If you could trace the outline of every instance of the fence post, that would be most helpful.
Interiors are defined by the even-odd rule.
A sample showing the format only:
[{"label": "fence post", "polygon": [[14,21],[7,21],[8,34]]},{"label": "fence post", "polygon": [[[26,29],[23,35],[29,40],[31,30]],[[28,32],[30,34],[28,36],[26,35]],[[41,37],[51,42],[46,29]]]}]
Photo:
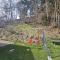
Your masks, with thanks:
[{"label": "fence post", "polygon": [[46,36],[45,31],[43,31],[42,35],[42,39],[43,45],[48,54],[48,58],[47,56],[48,60],[52,60],[49,48],[47,47]]}]

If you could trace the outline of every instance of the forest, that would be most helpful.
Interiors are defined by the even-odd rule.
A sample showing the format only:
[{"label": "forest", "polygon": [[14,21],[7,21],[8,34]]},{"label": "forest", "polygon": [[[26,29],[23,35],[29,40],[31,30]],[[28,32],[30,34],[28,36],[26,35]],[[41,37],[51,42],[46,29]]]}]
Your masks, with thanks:
[{"label": "forest", "polygon": [[[8,21],[9,23],[11,22],[12,23],[15,20],[15,21],[18,21],[18,20],[21,21],[22,20],[23,22],[26,22],[26,19],[29,23],[30,21],[34,23],[35,22],[36,23],[37,22],[37,19],[39,23],[43,23],[43,25],[49,25],[50,24],[50,25],[55,25],[57,26],[60,27],[60,24],[59,23],[60,23],[59,19],[60,19],[59,16],[60,16],[60,13],[59,10],[60,10],[60,3],[59,3],[59,0],[56,1],[55,0],[52,1],[52,0],[17,0],[17,1],[16,0],[4,0],[4,1],[0,0],[0,20],[2,22],[1,25],[8,24]],[[5,21],[6,23],[4,23]],[[41,18],[40,17],[41,16]],[[29,17],[31,17],[29,18]],[[36,18],[34,19],[34,18]],[[31,18],[31,19],[30,18]],[[30,20],[29,20],[30,19]],[[2,24],[3,23],[3,24]]]}]

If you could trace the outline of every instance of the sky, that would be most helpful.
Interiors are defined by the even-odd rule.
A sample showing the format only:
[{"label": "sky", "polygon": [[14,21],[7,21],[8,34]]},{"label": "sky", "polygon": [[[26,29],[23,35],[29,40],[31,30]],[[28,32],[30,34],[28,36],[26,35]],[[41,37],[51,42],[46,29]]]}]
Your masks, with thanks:
[{"label": "sky", "polygon": [[[9,1],[7,0],[0,0],[0,17],[4,17],[2,16],[6,15],[4,9],[1,7],[4,7],[4,1]],[[18,20],[19,17],[19,15],[16,8],[12,13],[13,13],[13,18],[15,16]],[[21,0],[11,0],[15,2],[13,3],[16,3]],[[9,13],[7,14],[8,18],[10,18],[9,15]],[[16,16],[17,14],[17,18]]]},{"label": "sky", "polygon": [[[4,9],[1,7],[4,7],[4,1],[8,2],[7,1],[9,0],[3,0],[5,1],[1,0],[0,1],[0,17],[4,17],[2,16],[7,15],[8,18],[10,18],[10,14],[8,13],[10,13],[9,11],[6,15]],[[14,18],[15,18],[19,19],[20,17],[19,16],[20,12],[19,14],[16,8],[12,11],[12,13]],[[22,0],[11,0],[14,2],[12,3],[16,3]]]},{"label": "sky", "polygon": [[[3,3],[4,1],[8,1],[8,0],[0,0],[0,18],[2,16],[6,13],[3,8],[2,8],[1,7],[4,7],[4,3]],[[18,16],[16,18],[19,19],[19,16],[21,12],[18,13],[18,10],[16,8],[12,12],[13,13],[13,16]],[[29,5],[29,8],[27,9],[27,12],[26,12],[27,13],[27,16],[30,16],[31,13],[33,13],[33,9],[30,7],[30,5]],[[23,0],[12,0],[14,4],[14,6],[18,2]],[[19,8],[21,8],[23,6],[23,8],[26,7],[24,5],[20,5]],[[10,13],[8,8],[8,13],[6,14],[9,17],[10,14],[9,14]],[[8,3],[8,6],[10,6],[10,4]],[[30,1],[30,0],[27,1]],[[28,4],[27,4],[28,5]],[[40,5],[39,6],[40,6]],[[9,8],[10,8],[10,7]],[[11,11],[11,10],[10,11]],[[5,12],[5,13],[4,12]],[[8,14],[9,14],[9,15]]]}]

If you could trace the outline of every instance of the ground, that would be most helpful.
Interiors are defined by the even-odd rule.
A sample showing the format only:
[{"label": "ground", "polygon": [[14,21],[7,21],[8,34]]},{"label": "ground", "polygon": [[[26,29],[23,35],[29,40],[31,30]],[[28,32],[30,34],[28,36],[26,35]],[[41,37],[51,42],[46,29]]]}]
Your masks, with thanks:
[{"label": "ground", "polygon": [[[47,56],[48,56],[47,50],[45,50],[43,46],[39,46],[37,47],[33,45],[31,46],[27,45],[23,44],[25,45],[21,44],[17,43],[18,44],[9,44],[5,46],[1,47],[0,48],[0,60],[47,60]],[[51,56],[53,60],[59,60],[60,58],[60,46],[58,45],[53,45],[52,43],[50,44],[49,42],[48,46],[50,50]]]},{"label": "ground", "polygon": [[[3,45],[5,45],[1,47],[0,46],[0,60],[47,60],[48,53],[46,49],[44,48],[42,44],[41,44],[38,46],[36,46],[32,44],[31,46],[23,42],[23,43],[19,40],[21,40],[19,36],[19,35],[21,31],[24,32],[29,35],[28,39],[30,36],[34,36],[32,35],[36,36],[37,34],[36,35],[37,30],[31,28],[36,28],[30,25],[25,24],[21,25],[17,24],[19,25],[12,25],[14,26],[11,25],[4,28],[6,29],[2,29],[2,31],[0,33],[1,37],[0,35],[0,40],[3,39],[4,39],[3,43],[4,42],[8,41],[6,40],[14,42],[14,44],[9,44],[11,42],[7,42],[7,44],[5,43],[2,44]],[[52,59],[53,60],[60,60],[60,45],[56,45],[52,43],[52,41],[53,35],[55,40],[56,39],[60,38],[57,36],[54,36],[51,31],[49,32],[50,31],[46,31],[46,35],[47,47],[49,48]],[[25,37],[24,40],[27,40]],[[5,36],[4,38],[2,37]],[[51,33],[52,35],[50,35]],[[1,46],[1,44],[1,42],[0,45]]]},{"label": "ground", "polygon": [[[5,46],[1,48],[0,49],[0,60],[41,60],[39,59],[44,60],[48,59],[46,57],[46,52],[45,54],[44,50],[42,50],[35,48],[28,47],[24,46],[14,45],[8,45],[6,46]],[[14,49],[14,50],[13,51],[13,49]],[[11,52],[11,50],[12,50],[12,51]],[[43,54],[42,55],[42,53],[43,53]],[[45,57],[44,58],[44,56],[45,56]]]}]

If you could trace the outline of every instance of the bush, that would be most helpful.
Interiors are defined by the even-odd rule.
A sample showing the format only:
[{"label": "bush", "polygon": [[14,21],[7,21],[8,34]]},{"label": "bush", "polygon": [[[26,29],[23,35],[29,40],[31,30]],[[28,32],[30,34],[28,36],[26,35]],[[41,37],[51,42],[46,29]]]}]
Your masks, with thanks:
[{"label": "bush", "polygon": [[42,20],[44,26],[45,24],[47,26],[51,24],[51,17],[49,15],[48,20],[46,15],[45,14],[42,18],[43,22]]}]

